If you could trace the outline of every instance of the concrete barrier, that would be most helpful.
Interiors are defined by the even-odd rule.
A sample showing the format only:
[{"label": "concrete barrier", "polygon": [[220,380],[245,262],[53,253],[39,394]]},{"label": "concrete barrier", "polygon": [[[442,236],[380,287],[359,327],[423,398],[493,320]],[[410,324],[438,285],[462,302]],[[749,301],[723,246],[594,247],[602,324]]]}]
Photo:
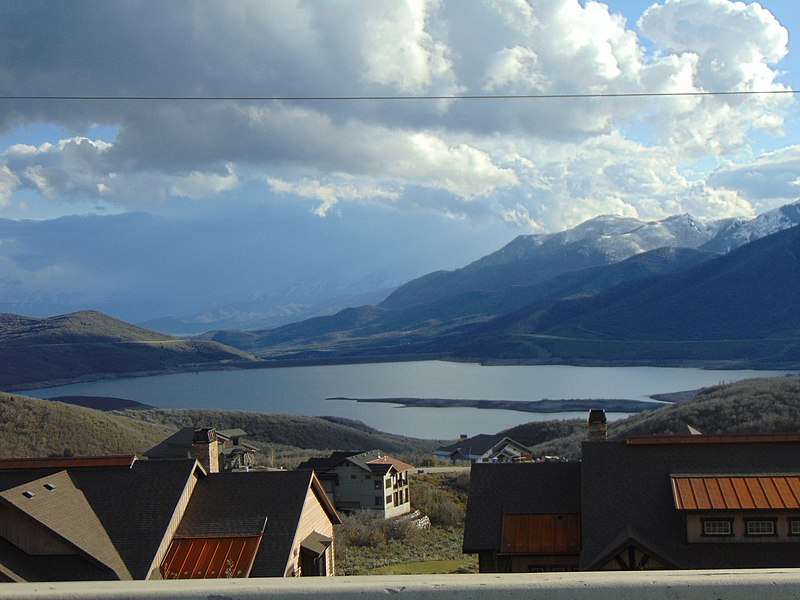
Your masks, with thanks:
[{"label": "concrete barrier", "polygon": [[800,599],[800,569],[776,570],[612,572],[592,572],[549,574],[502,574],[419,576],[382,576],[282,579],[247,579],[115,582],[11,583],[0,584],[0,599],[27,600],[125,600],[133,598],[151,600],[248,600],[277,598],[310,600],[314,598],[340,600],[355,598],[363,600],[394,598],[452,600],[564,600],[582,597],[594,600],[623,600],[658,599],[671,600],[745,599],[771,600]]}]

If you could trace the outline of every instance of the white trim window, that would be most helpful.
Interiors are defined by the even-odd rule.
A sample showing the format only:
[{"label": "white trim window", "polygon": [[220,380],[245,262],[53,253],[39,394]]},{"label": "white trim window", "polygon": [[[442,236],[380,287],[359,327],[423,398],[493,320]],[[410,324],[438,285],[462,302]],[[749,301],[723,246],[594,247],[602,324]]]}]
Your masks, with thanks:
[{"label": "white trim window", "polygon": [[732,522],[731,520],[705,520],[703,523],[703,536],[729,536],[733,535]]},{"label": "white trim window", "polygon": [[746,528],[745,530],[747,536],[772,536],[776,535],[775,520],[746,520],[745,523]]},{"label": "white trim window", "polygon": [[800,519],[789,519],[789,535],[794,536],[800,536]]}]

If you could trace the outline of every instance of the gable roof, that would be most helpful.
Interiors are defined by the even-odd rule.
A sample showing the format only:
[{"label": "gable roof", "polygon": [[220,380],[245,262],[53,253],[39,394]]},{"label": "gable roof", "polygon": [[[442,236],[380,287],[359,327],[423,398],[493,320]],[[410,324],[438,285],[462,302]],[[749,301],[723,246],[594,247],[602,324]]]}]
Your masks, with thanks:
[{"label": "gable roof", "polygon": [[[597,568],[607,556],[609,540],[617,539],[627,531],[632,532],[641,543],[653,549],[679,568],[755,568],[796,566],[796,547],[789,543],[749,544],[735,544],[722,542],[688,543],[682,511],[676,509],[672,483],[674,473],[686,477],[715,477],[732,476],[743,479],[754,476],[800,473],[800,442],[762,436],[758,443],[743,443],[733,440],[717,440],[712,442],[663,443],[585,442],[582,449],[582,523],[583,548],[580,567],[587,569]],[[686,436],[696,440],[699,436]]]},{"label": "gable roof", "polygon": [[367,451],[334,451],[327,457],[313,457],[298,465],[297,470],[314,470],[320,473],[324,473],[345,463],[351,464],[365,471],[377,474],[384,474],[392,468],[399,472],[415,468],[411,465],[391,456],[377,449]]},{"label": "gable roof", "polygon": [[95,561],[114,571],[120,580],[131,579],[131,575],[98,518],[82,492],[75,487],[67,471],[61,471],[1,492],[0,499],[8,505],[32,518],[53,532],[61,539]]},{"label": "gable roof", "polygon": [[463,550],[467,553],[500,549],[503,514],[575,514],[581,512],[581,463],[505,463],[501,464],[474,464],[471,469],[468,501],[465,522]]},{"label": "gable roof", "polygon": [[413,466],[400,460],[390,456],[382,456],[378,458],[370,460],[366,463],[372,468],[377,465],[389,465],[399,472],[403,472],[414,468]]},{"label": "gable roof", "polygon": [[318,498],[334,523],[339,523],[338,517],[313,473],[306,471],[260,471],[245,473],[222,472],[210,474],[198,482],[177,533],[180,537],[228,537],[253,535],[259,528],[263,529],[263,537],[253,562],[251,576],[284,576],[307,494],[311,489]]},{"label": "gable roof", "polygon": [[469,438],[461,439],[449,445],[441,447],[435,451],[435,454],[448,455],[459,453],[465,456],[482,456],[489,452],[496,446],[504,442],[511,445],[527,450],[526,446],[502,434],[479,434]]},{"label": "gable roof", "polygon": [[[92,510],[132,578],[143,579],[150,573],[156,553],[163,542],[180,500],[197,465],[196,460],[135,461],[132,465],[118,466],[81,466],[79,458],[69,468],[40,468],[0,470],[0,490],[5,491],[31,483],[66,469],[73,487],[81,493]],[[80,502],[73,497],[71,503]],[[67,579],[73,579],[67,572]]]}]

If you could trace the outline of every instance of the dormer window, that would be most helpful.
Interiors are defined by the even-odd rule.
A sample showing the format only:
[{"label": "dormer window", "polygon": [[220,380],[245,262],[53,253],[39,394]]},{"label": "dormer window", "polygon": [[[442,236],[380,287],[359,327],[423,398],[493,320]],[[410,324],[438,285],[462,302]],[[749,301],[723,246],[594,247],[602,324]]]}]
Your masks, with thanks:
[{"label": "dormer window", "polygon": [[733,535],[733,524],[731,519],[715,519],[713,520],[703,520],[703,536],[715,536],[728,537]]},{"label": "dormer window", "polygon": [[789,519],[789,535],[794,536],[800,536],[800,519]]},{"label": "dormer window", "polygon": [[747,536],[756,537],[776,536],[775,519],[745,519],[745,531]]}]

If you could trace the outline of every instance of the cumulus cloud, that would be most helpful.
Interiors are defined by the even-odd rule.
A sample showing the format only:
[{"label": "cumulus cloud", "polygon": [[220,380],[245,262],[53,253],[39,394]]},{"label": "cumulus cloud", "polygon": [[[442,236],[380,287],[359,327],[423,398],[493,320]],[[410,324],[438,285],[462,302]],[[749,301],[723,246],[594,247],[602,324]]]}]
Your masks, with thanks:
[{"label": "cumulus cloud", "polygon": [[[717,215],[753,210],[749,199],[776,195],[733,180],[748,168],[735,162],[705,181],[705,173],[686,174],[701,161],[736,161],[747,155],[752,130],[780,133],[790,96],[731,96],[510,100],[394,100],[320,101],[312,97],[349,96],[523,94],[618,94],[654,92],[785,90],[776,65],[787,55],[787,30],[762,6],[726,0],[665,0],[646,9],[635,27],[606,4],[593,0],[477,1],[467,10],[456,0],[373,0],[334,2],[244,0],[234,3],[165,3],[135,0],[119,5],[96,0],[64,4],[35,0],[7,5],[0,27],[2,86],[21,94],[66,95],[293,97],[294,101],[103,101],[81,102],[18,101],[0,104],[0,127],[26,123],[57,123],[76,135],[37,146],[13,145],[0,156],[0,207],[22,189],[32,190],[54,202],[98,199],[127,208],[224,195],[254,181],[267,181],[273,191],[317,202],[315,210],[322,217],[343,202],[368,202],[415,210],[437,210],[448,215],[487,215],[529,230],[567,226],[598,211],[653,217],[684,210]],[[114,126],[115,139],[94,139],[85,133],[97,124]]]}]

